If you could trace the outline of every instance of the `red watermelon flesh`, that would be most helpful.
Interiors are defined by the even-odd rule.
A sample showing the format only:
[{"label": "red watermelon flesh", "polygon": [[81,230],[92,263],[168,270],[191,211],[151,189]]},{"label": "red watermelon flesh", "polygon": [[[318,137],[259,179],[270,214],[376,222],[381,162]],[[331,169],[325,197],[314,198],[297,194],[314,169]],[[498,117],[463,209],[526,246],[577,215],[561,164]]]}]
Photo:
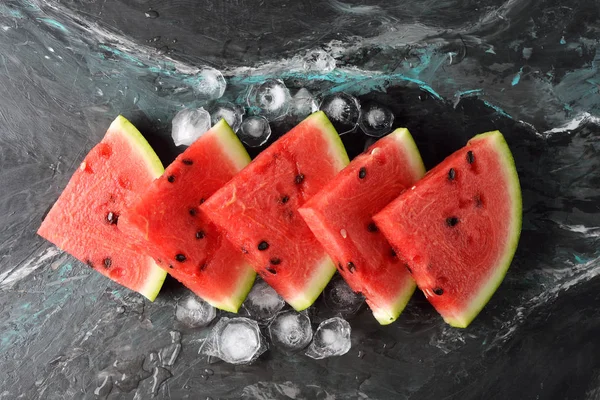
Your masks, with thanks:
[{"label": "red watermelon flesh", "polygon": [[415,290],[415,284],[404,264],[396,255],[387,241],[374,224],[372,217],[424,175],[425,169],[417,148],[408,130],[401,128],[376,142],[364,153],[358,156],[317,194],[300,208],[299,212],[336,264],[339,272],[353,290],[363,294],[375,317],[382,324],[388,324],[396,320]]},{"label": "red watermelon flesh", "polygon": [[285,300],[297,310],[305,309],[313,303],[335,272],[335,267],[331,260],[299,214],[297,209],[328,183],[348,162],[348,157],[337,133],[323,112],[317,112],[307,118],[260,154],[244,169],[199,208],[226,233],[228,239],[246,254],[247,259],[268,284],[272,286]]},{"label": "red watermelon flesh", "polygon": [[501,133],[496,131],[474,136],[467,145],[450,156],[432,170],[412,188],[401,195],[374,217],[375,222],[399,255],[406,261],[418,286],[448,324],[457,327],[467,327],[489,300],[503,279],[515,253],[520,233],[522,212],[520,187],[512,155]]},{"label": "red watermelon flesh", "polygon": [[90,151],[72,177],[64,190],[45,218],[37,233],[102,274],[122,285],[143,295],[153,301],[160,289],[166,276],[165,272],[156,265],[152,259],[141,252],[135,241],[119,230],[120,216],[127,207],[140,198],[141,193],[163,172],[163,167],[159,159],[140,133],[130,122],[120,115],[110,126],[103,140]]},{"label": "red watermelon flesh", "polygon": [[140,200],[122,216],[122,229],[133,235],[137,235],[145,244],[146,251],[156,259],[158,263],[174,277],[199,296],[215,307],[236,313],[255,280],[255,273],[245,260],[239,248],[230,243],[198,207],[250,162],[249,156],[227,123],[223,119],[176,158],[161,177],[153,182]]}]

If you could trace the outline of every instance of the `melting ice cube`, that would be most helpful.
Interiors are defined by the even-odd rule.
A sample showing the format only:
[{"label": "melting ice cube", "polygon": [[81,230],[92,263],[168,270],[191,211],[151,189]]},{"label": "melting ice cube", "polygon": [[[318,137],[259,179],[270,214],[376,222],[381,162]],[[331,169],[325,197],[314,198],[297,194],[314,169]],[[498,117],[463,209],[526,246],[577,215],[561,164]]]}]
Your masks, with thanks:
[{"label": "melting ice cube", "polygon": [[175,317],[178,321],[192,328],[202,327],[208,325],[216,316],[216,309],[211,305],[199,298],[193,294],[190,294],[180,299],[176,307]]},{"label": "melting ice cube", "polygon": [[334,356],[340,356],[348,352],[351,346],[351,329],[349,323],[345,320],[339,317],[335,317],[324,321],[319,325],[313,337],[313,340],[306,352],[306,355],[314,359],[321,359]]},{"label": "melting ice cube", "polygon": [[197,109],[187,108],[178,112],[172,121],[172,137],[176,146],[184,145],[189,146],[203,134],[211,128],[211,118],[209,113],[202,107]]},{"label": "melting ice cube", "polygon": [[312,94],[305,88],[300,88],[293,97],[293,106],[291,112],[292,114],[300,119],[302,119],[306,117],[317,110],[318,110],[318,106]]},{"label": "melting ice cube", "polygon": [[330,281],[330,282],[326,287],[323,293],[323,300],[325,304],[329,309],[346,317],[355,314],[361,307],[364,303],[364,298],[361,294],[355,293],[341,277],[337,276]]},{"label": "melting ice cube", "polygon": [[251,147],[259,147],[265,144],[271,136],[271,129],[269,123],[265,117],[259,116],[253,116],[247,118],[242,122],[240,130],[238,132],[238,136],[242,142]]},{"label": "melting ice cube", "polygon": [[336,62],[334,58],[329,54],[323,50],[313,50],[308,53],[304,58],[304,62],[303,66],[305,70],[309,71],[328,72],[332,71],[336,66]]},{"label": "melting ice cube", "polygon": [[269,79],[261,84],[252,86],[248,94],[247,101],[248,106],[252,108],[259,114],[263,116],[270,121],[276,120],[286,115],[290,109],[291,101],[291,96],[289,90],[281,80],[277,79]]},{"label": "melting ice cube", "polygon": [[228,363],[237,364],[247,364],[252,362],[258,358],[267,348],[266,344],[262,336],[257,322],[244,317],[236,318],[231,318],[223,317],[215,326],[201,348],[201,352],[205,354],[217,357]]},{"label": "melting ice cube", "polygon": [[285,303],[282,297],[277,294],[277,292],[264,281],[257,279],[242,306],[245,311],[254,319],[261,321],[266,321],[271,319],[284,307]]},{"label": "melting ice cube", "polygon": [[195,83],[193,88],[198,98],[205,100],[213,100],[222,97],[226,88],[226,82],[221,72],[211,67],[204,67],[199,71],[195,77]]},{"label": "melting ice cube", "polygon": [[310,318],[308,317],[307,313],[303,312],[299,313],[294,310],[288,310],[278,313],[271,322],[268,327],[269,335],[273,344],[287,351],[293,352],[305,348],[310,342],[312,338],[312,330]]},{"label": "melting ice cube", "polygon": [[238,131],[242,123],[242,116],[244,115],[245,111],[243,107],[229,103],[222,103],[224,104],[219,104],[212,110],[211,115],[211,119],[213,123],[216,123],[222,119],[225,119],[234,132]]},{"label": "melting ice cube", "polygon": [[390,132],[394,121],[394,114],[388,108],[376,103],[369,103],[362,109],[362,113],[360,121],[360,128],[366,135],[374,137],[381,137]]},{"label": "melting ice cube", "polygon": [[340,135],[354,131],[358,124],[360,118],[361,112],[360,104],[356,98],[344,92],[341,92],[325,97],[322,102],[320,108],[328,117]]}]

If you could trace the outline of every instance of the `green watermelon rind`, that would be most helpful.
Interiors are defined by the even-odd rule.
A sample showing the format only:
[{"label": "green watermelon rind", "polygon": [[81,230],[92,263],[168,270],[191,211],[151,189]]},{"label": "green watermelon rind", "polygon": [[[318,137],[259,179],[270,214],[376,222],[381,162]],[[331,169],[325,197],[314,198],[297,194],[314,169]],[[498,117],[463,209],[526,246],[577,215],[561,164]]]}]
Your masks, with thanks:
[{"label": "green watermelon rind", "polygon": [[[416,282],[409,280],[405,288],[399,291],[398,295],[390,301],[386,307],[371,307],[375,319],[382,325],[388,325],[395,321],[402,313],[416,289]],[[409,159],[410,170],[414,173],[414,178],[415,182],[422,178],[425,174],[426,170],[421,156],[414,139],[407,128],[398,128],[388,135],[398,142],[399,148],[404,150]]]},{"label": "green watermelon rind", "polygon": [[512,200],[512,214],[510,218],[512,227],[509,231],[509,239],[506,245],[505,251],[493,273],[484,286],[480,289],[478,294],[471,300],[470,304],[461,315],[447,316],[443,319],[450,325],[457,328],[466,328],[485,306],[489,301],[502,282],[511,264],[519,242],[522,224],[522,199],[520,183],[513,156],[508,145],[500,131],[491,131],[474,136],[468,143],[467,146],[480,140],[489,140],[495,142],[495,146],[499,156],[499,160],[503,165],[509,191],[509,196]]},{"label": "green watermelon rind", "polygon": [[423,177],[426,171],[422,158],[414,139],[407,128],[398,128],[390,134],[400,145],[400,148],[406,149],[406,153],[409,157],[410,161],[410,170],[417,174],[413,177],[415,178],[415,182]]},{"label": "green watermelon rind", "polygon": [[387,307],[371,307],[373,315],[380,325],[388,325],[396,321],[403,311],[417,288],[415,281],[407,280],[406,286],[399,292],[400,294],[393,299],[388,305]]},{"label": "green watermelon rind", "polygon": [[321,132],[325,134],[324,137],[329,144],[330,150],[330,154],[337,163],[336,168],[340,171],[347,166],[350,162],[347,152],[339,135],[331,122],[323,111],[317,111],[306,118],[321,127]]},{"label": "green watermelon rind", "polygon": [[312,275],[311,283],[310,281],[304,286],[311,289],[300,293],[292,298],[286,299],[287,303],[298,312],[305,310],[313,304],[323,291],[336,272],[336,266],[327,254],[317,265],[314,269],[318,272]]},{"label": "green watermelon rind", "polygon": [[[120,134],[136,149],[145,161],[150,171],[155,178],[160,177],[164,172],[163,164],[147,141],[135,126],[131,122],[121,115],[120,115],[110,124],[109,131]],[[138,292],[151,301],[154,301],[159,293],[166,278],[167,272],[162,269],[153,261],[149,261],[150,271],[146,278],[146,283]]]},{"label": "green watermelon rind", "polygon": [[120,115],[110,124],[109,131],[116,130],[114,131],[125,133],[124,137],[136,148],[138,149],[139,153],[145,160],[152,174],[156,178],[160,177],[164,172],[164,166],[148,142],[139,131],[131,122],[121,115]]},{"label": "green watermelon rind", "polygon": [[[237,136],[225,119],[220,119],[211,129],[215,137],[219,142],[224,150],[223,153],[227,155],[235,167],[236,171],[239,172],[251,162],[250,156]],[[238,282],[236,286],[236,291],[225,301],[213,301],[205,299],[208,303],[217,308],[228,312],[237,313],[252,287],[256,278],[256,271],[248,264],[244,262],[247,274],[239,276]]]},{"label": "green watermelon rind", "polygon": [[[321,262],[315,267],[316,271],[313,275],[310,282],[304,286],[310,289],[292,298],[286,299],[288,303],[297,311],[301,311],[311,306],[322,292],[333,276],[337,269],[334,263],[324,250],[323,252],[324,256]],[[342,141],[338,133],[329,119],[323,111],[317,111],[310,115],[306,120],[319,127],[324,139],[328,142],[331,159],[335,161],[338,173],[349,164],[350,161]]]},{"label": "green watermelon rind", "polygon": [[236,290],[229,298],[227,302],[218,302],[205,299],[205,301],[214,307],[227,312],[238,313],[241,306],[253,286],[256,279],[256,272],[247,262],[245,265],[247,274],[240,276],[238,283],[236,286]]},{"label": "green watermelon rind", "polygon": [[222,119],[214,125],[211,130],[215,132],[217,138],[222,145],[231,160],[235,166],[238,172],[240,171],[250,163],[251,159],[248,153],[235,133],[226,121],[225,119]]}]

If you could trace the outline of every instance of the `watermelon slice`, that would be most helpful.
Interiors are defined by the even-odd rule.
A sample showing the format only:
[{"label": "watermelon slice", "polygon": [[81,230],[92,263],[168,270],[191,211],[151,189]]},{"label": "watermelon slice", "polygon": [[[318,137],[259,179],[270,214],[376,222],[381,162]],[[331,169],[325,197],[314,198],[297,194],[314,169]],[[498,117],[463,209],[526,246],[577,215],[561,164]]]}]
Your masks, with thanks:
[{"label": "watermelon slice", "polygon": [[122,216],[123,222],[120,228],[133,235],[138,235],[145,244],[146,251],[155,258],[162,267],[196,294],[215,307],[236,313],[253,284],[256,274],[245,260],[239,248],[234,246],[222,236],[218,228],[210,222],[198,207],[250,162],[250,157],[226,121],[222,120],[205,133],[181,154],[176,159],[159,179],[155,180],[139,201]]},{"label": "watermelon slice", "polygon": [[411,270],[416,283],[447,323],[456,327],[467,327],[489,300],[503,279],[515,253],[521,230],[522,204],[519,181],[511,153],[501,133],[496,131],[478,135],[471,139],[466,146],[454,153],[433,169],[413,187],[401,195],[374,217],[376,224]]},{"label": "watermelon slice", "polygon": [[140,133],[126,118],[119,116],[112,123],[102,141],[91,150],[74,174],[59,198],[48,213],[39,229],[38,234],[85,263],[90,267],[125,287],[138,292],[153,302],[164,281],[166,273],[154,263],[151,257],[144,255],[135,242],[118,229],[119,217],[126,208],[140,197],[141,193],[163,172],[163,166],[153,150]]},{"label": "watermelon slice", "polygon": [[297,211],[307,200],[322,188],[342,169],[348,164],[348,157],[339,136],[323,112],[318,112],[311,115],[257,156],[255,160],[218,191],[200,207],[226,234],[228,238],[242,251],[258,273],[296,310],[302,310],[310,306],[322,291],[335,272],[335,266]]},{"label": "watermelon slice", "polygon": [[408,271],[374,224],[372,217],[424,175],[425,169],[418,150],[408,129],[400,128],[374,144],[364,153],[357,157],[316,195],[298,210],[317,238],[335,261],[339,272],[353,290],[363,294],[375,317],[380,324],[388,324],[396,320],[415,290],[415,284]]}]

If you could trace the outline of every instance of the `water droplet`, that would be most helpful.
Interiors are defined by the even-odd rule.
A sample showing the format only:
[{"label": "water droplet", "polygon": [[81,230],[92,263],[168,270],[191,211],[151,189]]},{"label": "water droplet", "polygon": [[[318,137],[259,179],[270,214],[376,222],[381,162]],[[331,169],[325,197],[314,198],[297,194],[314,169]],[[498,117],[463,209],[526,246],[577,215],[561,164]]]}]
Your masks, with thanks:
[{"label": "water droplet", "polygon": [[145,12],[145,17],[147,18],[154,19],[159,17],[159,13],[157,11],[153,10],[149,10]]}]

